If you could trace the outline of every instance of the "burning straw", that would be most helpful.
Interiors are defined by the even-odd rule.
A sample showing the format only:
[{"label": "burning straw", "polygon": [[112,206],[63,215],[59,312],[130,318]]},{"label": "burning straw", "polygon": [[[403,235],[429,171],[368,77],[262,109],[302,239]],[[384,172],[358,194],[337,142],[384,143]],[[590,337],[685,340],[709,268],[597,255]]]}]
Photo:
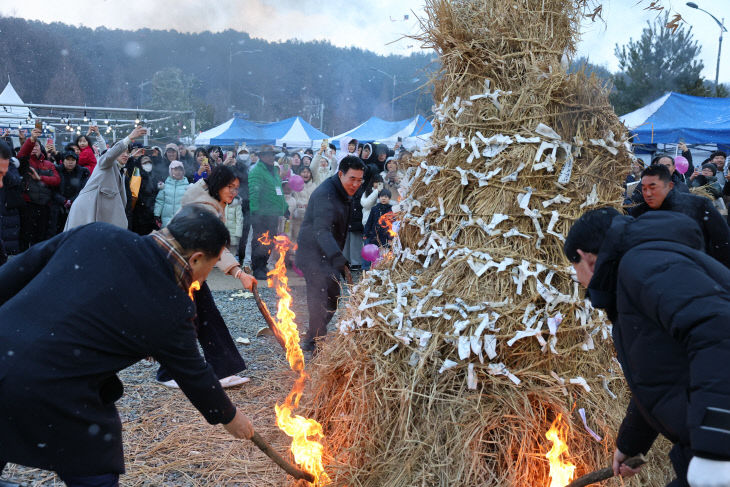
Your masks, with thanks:
[{"label": "burning straw", "polygon": [[[591,308],[573,281],[561,247],[571,223],[589,207],[620,204],[621,182],[630,165],[625,131],[608,103],[608,88],[582,72],[567,76],[560,59],[572,54],[583,1],[551,0],[428,0],[421,42],[440,53],[441,71],[435,80],[434,146],[425,158],[414,158],[407,173],[406,192],[400,206],[400,231],[392,254],[354,288],[337,335],[331,338],[315,361],[313,410],[327,435],[326,467],[335,485],[372,486],[419,485],[478,485],[501,486],[550,485],[547,431],[560,414],[563,418],[568,460],[576,465],[575,476],[605,465],[614,449],[614,437],[625,410],[627,395],[610,339],[610,326],[601,313]],[[650,459],[651,466],[633,485],[665,485],[669,474]]]}]

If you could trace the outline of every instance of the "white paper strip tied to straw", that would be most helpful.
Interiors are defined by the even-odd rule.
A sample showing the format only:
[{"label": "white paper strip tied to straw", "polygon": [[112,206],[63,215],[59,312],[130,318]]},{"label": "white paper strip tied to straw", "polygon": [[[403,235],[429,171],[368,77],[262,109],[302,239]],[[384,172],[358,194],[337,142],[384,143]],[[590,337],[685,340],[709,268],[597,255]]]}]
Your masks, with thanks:
[{"label": "white paper strip tied to straw", "polygon": [[501,178],[500,181],[504,183],[507,182],[512,182],[517,181],[518,175],[525,167],[525,163],[520,163],[516,170],[510,174]]},{"label": "white paper strip tied to straw", "polygon": [[580,386],[584,388],[586,392],[591,392],[591,389],[586,380],[582,377],[578,376],[579,377],[571,378],[569,381],[570,384],[576,385]]},{"label": "white paper strip tied to straw", "polygon": [[614,156],[618,154],[618,149],[607,144],[605,140],[603,139],[589,139],[589,142],[594,146],[598,146],[603,148],[607,150],[610,154]]},{"label": "white paper strip tied to straw", "polygon": [[549,206],[553,204],[568,203],[572,201],[571,198],[566,197],[561,194],[558,194],[558,195],[551,199],[542,202],[543,207],[546,208]]},{"label": "white paper strip tied to straw", "polygon": [[580,408],[578,411],[583,423],[584,427],[589,434],[598,442],[600,443],[602,441],[602,437],[600,436],[589,427],[587,423],[586,417],[586,413],[584,408]]},{"label": "white paper strip tied to straw", "polygon": [[458,364],[459,363],[448,359],[445,359],[442,366],[439,370],[439,374],[442,374],[443,372],[453,368],[457,366]]},{"label": "white paper strip tied to straw", "polygon": [[477,388],[477,381],[473,363],[468,364],[467,385],[470,390],[476,390]]},{"label": "white paper strip tied to straw", "polygon": [[550,139],[557,140],[561,140],[561,136],[550,127],[543,123],[539,123],[536,128],[535,132],[544,137]]},{"label": "white paper strip tied to straw", "polygon": [[587,197],[584,203],[580,204],[580,208],[582,208],[596,205],[598,203],[597,186],[594,184],[590,193]]},{"label": "white paper strip tied to straw", "polygon": [[499,89],[495,89],[493,92],[490,88],[490,80],[486,79],[485,82],[485,87],[483,93],[470,96],[469,100],[474,101],[485,98],[489,99],[493,104],[497,110],[501,110],[501,105],[498,100],[500,96],[512,94],[512,91],[503,91]]},{"label": "white paper strip tied to straw", "polygon": [[559,213],[553,209],[551,219],[549,223],[546,231],[548,234],[556,236],[560,241],[565,242],[565,238],[562,234],[555,231],[554,228],[557,223],[559,219]]},{"label": "white paper strip tied to straw", "polygon": [[609,395],[612,399],[616,400],[618,397],[610,390],[609,386],[609,382],[607,378],[603,375],[598,375],[602,380],[602,384],[604,389]]},{"label": "white paper strip tied to straw", "polygon": [[494,376],[501,375],[508,377],[511,381],[517,385],[521,384],[521,380],[509,371],[507,367],[502,363],[490,363],[487,367],[489,374]]}]

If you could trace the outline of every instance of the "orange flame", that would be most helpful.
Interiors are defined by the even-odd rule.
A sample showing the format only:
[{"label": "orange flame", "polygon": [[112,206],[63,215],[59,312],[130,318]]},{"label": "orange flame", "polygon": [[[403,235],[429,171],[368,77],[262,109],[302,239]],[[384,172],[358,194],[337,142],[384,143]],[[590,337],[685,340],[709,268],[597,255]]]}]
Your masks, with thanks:
[{"label": "orange flame", "polygon": [[200,285],[198,281],[193,281],[189,289],[189,296],[191,300],[194,300],[193,293],[195,291],[200,290]]},{"label": "orange flame", "polygon": [[392,211],[382,215],[378,220],[378,223],[381,227],[386,229],[390,237],[394,238],[397,236],[397,232],[393,228],[393,223],[396,218],[396,214]]},{"label": "orange flame", "polygon": [[[297,408],[309,375],[304,370],[304,357],[299,344],[299,334],[295,320],[295,314],[291,309],[292,298],[289,291],[285,262],[286,252],[296,248],[296,244],[292,244],[286,236],[278,235],[272,239],[279,256],[274,269],[268,272],[268,284],[275,289],[279,298],[276,320],[276,325],[285,339],[287,359],[293,371],[299,372],[299,376],[283,405],[275,405],[277,426],[292,438],[291,450],[296,463],[315,477],[315,485],[325,485],[331,481],[324,471],[322,456],[324,448],[320,441],[324,436],[321,425],[317,421],[298,415],[292,415],[293,410]],[[263,245],[270,245],[272,241],[266,232],[259,240]]]},{"label": "orange flame", "polygon": [[570,462],[561,458],[564,454],[567,457],[569,453],[565,438],[567,438],[567,427],[562,421],[562,414],[558,414],[545,436],[552,442],[552,446],[550,450],[546,455],[549,461],[550,467],[549,473],[551,480],[550,487],[564,487],[572,481],[573,479],[576,466]]}]

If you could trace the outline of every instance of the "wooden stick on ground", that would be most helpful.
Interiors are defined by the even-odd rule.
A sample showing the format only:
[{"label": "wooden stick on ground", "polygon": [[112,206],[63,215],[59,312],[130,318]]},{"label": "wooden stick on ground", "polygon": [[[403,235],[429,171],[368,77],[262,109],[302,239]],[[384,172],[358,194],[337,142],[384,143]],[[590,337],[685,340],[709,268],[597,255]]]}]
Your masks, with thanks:
[{"label": "wooden stick on ground", "polygon": [[[612,478],[614,474],[612,467],[607,467],[582,476],[568,484],[566,487],[583,487]],[[646,458],[641,454],[637,456],[629,458],[622,463],[632,468],[636,468],[646,463]]]},{"label": "wooden stick on ground", "polygon": [[313,475],[300,469],[289,462],[279,455],[279,453],[270,447],[266,441],[256,432],[255,432],[251,440],[256,446],[286,472],[297,480],[305,480],[311,483],[314,483],[315,479]]}]

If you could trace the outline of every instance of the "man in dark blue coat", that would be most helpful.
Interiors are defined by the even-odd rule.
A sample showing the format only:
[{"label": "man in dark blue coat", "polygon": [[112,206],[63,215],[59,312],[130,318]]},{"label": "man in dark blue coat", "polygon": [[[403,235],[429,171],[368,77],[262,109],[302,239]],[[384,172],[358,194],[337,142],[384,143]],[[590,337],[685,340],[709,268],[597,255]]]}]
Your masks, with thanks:
[{"label": "man in dark blue coat", "polygon": [[298,249],[296,255],[296,264],[303,272],[307,286],[307,300],[309,315],[309,327],[302,349],[306,351],[315,351],[315,338],[325,336],[327,332],[327,325],[335,313],[340,292],[338,276],[348,264],[342,252],[347,238],[349,217],[351,212],[352,197],[357,192],[363,181],[365,166],[361,159],[355,156],[347,156],[340,161],[338,172],[324,181],[311,195],[298,238]]},{"label": "man in dark blue coat", "polygon": [[662,211],[650,212],[636,219],[620,215],[612,208],[589,211],[572,226],[565,243],[564,250],[595,307],[605,309],[613,325],[613,341],[632,397],[618,435],[614,463],[615,474],[630,475],[636,472],[622,463],[627,457],[648,451],[659,433],[675,444],[670,456],[678,477],[670,486],[710,487],[730,485],[730,377],[724,364],[730,363],[730,270],[704,252],[704,240],[701,230],[693,220],[681,213]]},{"label": "man in dark blue coat", "polygon": [[0,473],[6,461],[55,471],[68,486],[116,486],[124,467],[120,419],[114,404],[124,391],[116,373],[146,357],[152,357],[164,365],[191,402],[211,424],[223,423],[232,436],[249,439],[254,433],[250,421],[234,407],[208,364],[199,354],[193,320],[196,310],[189,295],[192,282],[205,280],[230,238],[224,224],[207,210],[192,205],[182,209],[164,230],[143,237],[107,223],[94,223],[68,231],[37,245],[0,267]]}]

